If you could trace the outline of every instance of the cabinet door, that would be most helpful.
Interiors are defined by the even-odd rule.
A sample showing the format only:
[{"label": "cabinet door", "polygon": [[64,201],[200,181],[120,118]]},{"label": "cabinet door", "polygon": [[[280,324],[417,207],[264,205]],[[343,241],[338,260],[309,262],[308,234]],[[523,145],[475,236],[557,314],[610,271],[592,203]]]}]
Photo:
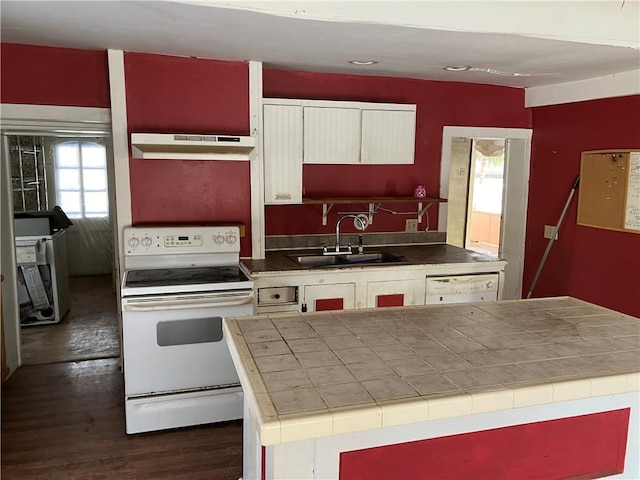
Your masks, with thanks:
[{"label": "cabinet door", "polygon": [[306,306],[306,311],[311,312],[316,311],[353,309],[355,304],[355,283],[347,283],[345,284],[317,285],[310,285],[304,286],[304,295],[302,304]]},{"label": "cabinet door", "polygon": [[311,107],[304,107],[304,163],[336,164],[359,163],[360,159],[360,110],[355,108]]},{"label": "cabinet door", "polygon": [[263,109],[264,149],[264,172],[265,204],[302,204],[302,173],[303,137],[302,133],[303,121],[302,106],[278,105],[264,105]]},{"label": "cabinet door", "polygon": [[414,305],[414,280],[399,280],[397,281],[389,281],[369,282],[367,285],[367,308],[402,306]]},{"label": "cabinet door", "polygon": [[362,143],[361,162],[377,164],[414,164],[415,138],[415,111],[373,110],[362,110]]}]

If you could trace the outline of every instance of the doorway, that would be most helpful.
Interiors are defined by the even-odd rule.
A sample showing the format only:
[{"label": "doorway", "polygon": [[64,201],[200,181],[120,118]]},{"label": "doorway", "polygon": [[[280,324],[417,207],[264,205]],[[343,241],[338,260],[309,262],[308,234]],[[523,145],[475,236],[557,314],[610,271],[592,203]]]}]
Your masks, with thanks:
[{"label": "doorway", "polygon": [[[440,189],[440,196],[449,200],[440,204],[438,230],[447,234],[447,243],[496,256],[507,261],[503,299],[517,299],[522,297],[522,280],[524,260],[524,246],[528,190],[531,130],[525,129],[507,129],[476,127],[444,127],[443,138]],[[475,224],[474,219],[481,223]]]},{"label": "doorway", "polygon": [[490,256],[497,257],[499,252],[502,217],[502,206],[504,179],[504,161],[505,139],[474,139],[472,143],[469,174],[468,198],[464,247]]},{"label": "doorway", "polygon": [[[115,293],[113,289],[113,241],[108,172],[109,137],[105,135],[83,134],[79,132],[73,136],[50,132],[3,133],[3,156],[7,162],[11,197],[9,217],[16,222],[13,226],[17,252],[16,279],[21,365],[45,364],[120,356]],[[37,227],[32,231],[32,220],[40,220],[59,207],[73,224],[55,234],[36,221]],[[29,251],[38,252],[34,259],[28,257]]]}]

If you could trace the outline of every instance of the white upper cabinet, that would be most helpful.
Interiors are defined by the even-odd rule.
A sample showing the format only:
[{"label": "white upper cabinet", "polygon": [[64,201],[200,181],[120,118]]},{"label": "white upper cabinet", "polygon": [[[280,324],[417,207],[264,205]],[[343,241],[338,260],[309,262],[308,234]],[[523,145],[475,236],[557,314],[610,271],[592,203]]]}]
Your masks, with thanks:
[{"label": "white upper cabinet", "polygon": [[[268,155],[267,136],[272,135],[271,141],[281,141],[288,144],[287,149],[298,148],[297,140],[302,131],[302,159],[305,164],[414,164],[416,117],[416,105],[292,99],[264,99],[265,163]],[[285,124],[266,111],[266,107],[298,107],[302,113]],[[279,149],[285,147],[273,147],[280,158],[278,164],[285,162]],[[266,203],[297,203],[290,201],[275,201],[266,197]],[[273,136],[273,129],[279,129],[279,135]],[[268,125],[272,122],[281,122],[276,126]],[[290,129],[290,135],[285,134],[284,129]]]},{"label": "white upper cabinet", "polygon": [[265,180],[264,184],[265,198],[265,204],[302,204],[302,170],[303,148],[303,107],[299,105],[274,105],[264,104],[263,109],[264,170]]},{"label": "white upper cabinet", "polygon": [[361,162],[369,164],[414,164],[415,152],[415,111],[403,111],[363,109],[361,113],[362,129],[361,152]]},{"label": "white upper cabinet", "polygon": [[356,108],[315,107],[305,106],[303,111],[304,121],[304,163],[331,164],[360,163],[361,137],[360,110]]}]

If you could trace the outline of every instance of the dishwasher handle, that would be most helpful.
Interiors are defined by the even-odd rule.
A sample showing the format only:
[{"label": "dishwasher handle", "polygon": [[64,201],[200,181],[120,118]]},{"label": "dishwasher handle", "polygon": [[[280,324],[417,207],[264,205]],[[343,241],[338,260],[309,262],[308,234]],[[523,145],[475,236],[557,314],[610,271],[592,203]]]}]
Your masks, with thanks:
[{"label": "dishwasher handle", "polygon": [[233,298],[224,297],[214,298],[192,298],[176,300],[159,300],[155,301],[149,300],[144,300],[139,302],[129,300],[123,304],[123,310],[127,311],[136,312],[162,311],[169,310],[204,308],[211,308],[237,306],[253,303],[253,295],[250,294],[245,296]]}]

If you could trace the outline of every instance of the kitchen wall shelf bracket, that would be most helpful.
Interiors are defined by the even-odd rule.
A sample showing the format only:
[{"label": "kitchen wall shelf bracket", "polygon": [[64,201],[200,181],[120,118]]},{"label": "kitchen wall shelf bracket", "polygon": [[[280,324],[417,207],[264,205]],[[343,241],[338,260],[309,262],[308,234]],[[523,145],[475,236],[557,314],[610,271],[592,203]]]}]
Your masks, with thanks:
[{"label": "kitchen wall shelf bracket", "polygon": [[333,206],[333,203],[329,204],[325,204],[327,203],[323,204],[323,208],[322,225],[327,225],[327,220],[328,214],[331,210]]},{"label": "kitchen wall shelf bracket", "polygon": [[429,208],[433,205],[434,202],[430,202],[426,204],[423,209],[423,205],[421,201],[418,204],[418,213],[417,217],[418,223],[419,225],[422,221],[422,219],[425,214]]},{"label": "kitchen wall shelf bracket", "polygon": [[323,206],[322,217],[322,225],[327,225],[328,221],[328,215],[332,208],[336,204],[368,204],[368,210],[365,212],[348,212],[351,213],[363,213],[368,215],[369,223],[373,223],[373,217],[382,204],[393,203],[413,203],[417,204],[417,217],[419,224],[428,209],[432,204],[442,203],[448,200],[432,197],[417,198],[411,197],[369,197],[347,198],[328,198],[303,198],[302,204],[320,204]]}]

